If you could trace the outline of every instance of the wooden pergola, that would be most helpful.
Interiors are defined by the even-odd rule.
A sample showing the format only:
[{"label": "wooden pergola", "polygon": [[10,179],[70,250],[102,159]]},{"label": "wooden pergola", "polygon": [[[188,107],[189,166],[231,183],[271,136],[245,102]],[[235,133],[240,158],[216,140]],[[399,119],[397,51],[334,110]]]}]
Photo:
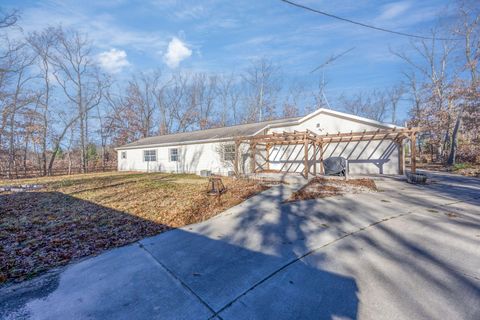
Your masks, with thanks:
[{"label": "wooden pergola", "polygon": [[[325,147],[329,144],[334,143],[341,143],[382,140],[390,140],[403,146],[403,139],[410,139],[411,143],[411,172],[416,173],[416,134],[421,130],[418,128],[404,128],[400,129],[394,128],[392,129],[380,129],[373,131],[368,131],[343,133],[319,135],[309,130],[304,131],[284,132],[278,133],[274,132],[269,134],[239,137],[235,139],[235,151],[234,170],[238,177],[239,173],[239,159],[240,147],[242,143],[247,143],[250,147],[250,167],[253,174],[257,172],[255,157],[257,152],[257,146],[265,146],[266,156],[266,169],[269,169],[270,157],[270,150],[273,146],[282,145],[302,145],[304,148],[304,154],[303,158],[304,164],[304,176],[308,177],[311,160],[314,164],[313,169],[313,175],[317,175],[316,164],[320,162],[320,174],[324,173],[323,159]],[[402,146],[399,150],[401,159],[399,168],[400,174],[404,174],[404,150]],[[313,159],[309,160],[309,147],[313,146]],[[319,156],[317,160],[317,152]]]}]

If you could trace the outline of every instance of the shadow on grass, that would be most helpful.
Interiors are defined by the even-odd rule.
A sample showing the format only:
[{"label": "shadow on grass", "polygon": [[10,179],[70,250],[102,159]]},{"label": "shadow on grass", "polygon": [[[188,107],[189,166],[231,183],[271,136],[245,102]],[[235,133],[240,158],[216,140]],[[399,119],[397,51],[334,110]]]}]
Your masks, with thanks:
[{"label": "shadow on grass", "polygon": [[155,223],[127,213],[109,208],[65,194],[58,192],[23,192],[17,193],[0,195],[0,245],[2,249],[0,253],[0,277],[4,280],[22,280],[33,276],[54,267],[66,264],[75,259],[99,253],[107,249],[124,245],[138,240],[171,229],[167,226]]}]

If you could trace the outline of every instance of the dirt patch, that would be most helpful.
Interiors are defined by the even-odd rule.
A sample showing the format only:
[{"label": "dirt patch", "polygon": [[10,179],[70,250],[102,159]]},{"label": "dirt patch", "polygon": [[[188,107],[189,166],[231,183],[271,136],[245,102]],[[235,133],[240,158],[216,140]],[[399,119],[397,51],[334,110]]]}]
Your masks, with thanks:
[{"label": "dirt patch", "polygon": [[269,169],[265,169],[258,172],[259,173],[282,173],[282,171],[280,170]]},{"label": "dirt patch", "polygon": [[[124,245],[165,231],[170,229],[205,220],[267,188],[257,183],[229,178],[222,178],[227,190],[222,196],[207,196],[208,179],[190,175],[172,174],[104,173],[96,174],[37,179],[31,182],[42,183],[46,188],[24,192],[0,192],[0,282],[11,280],[23,280],[57,266],[64,265],[75,259],[99,253],[107,249]],[[15,181],[19,184],[28,183],[24,181]]]},{"label": "dirt patch", "polygon": [[371,179],[354,179],[346,180],[322,178],[315,178],[308,183],[305,187],[294,193],[287,202],[291,202],[295,201],[322,198],[352,193],[356,193],[372,191],[378,191],[375,182]]}]

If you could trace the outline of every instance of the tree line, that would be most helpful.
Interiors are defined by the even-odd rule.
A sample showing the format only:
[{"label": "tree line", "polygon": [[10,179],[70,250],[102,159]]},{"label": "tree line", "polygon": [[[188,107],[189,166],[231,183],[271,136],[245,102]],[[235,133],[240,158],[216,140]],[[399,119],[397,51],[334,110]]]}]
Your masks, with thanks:
[{"label": "tree line", "polygon": [[[145,72],[136,72],[125,81],[119,81],[112,75],[102,71],[87,35],[78,31],[57,26],[14,37],[7,31],[18,27],[18,12],[9,12],[0,16],[0,31],[3,44],[0,49],[0,173],[10,178],[35,170],[40,175],[54,174],[58,168],[70,172],[74,169],[84,172],[96,169],[105,169],[115,164],[116,156],[113,147],[145,137],[301,115],[321,107],[329,107],[325,97],[325,84],[320,82],[317,90],[308,90],[305,85],[297,82],[285,86],[280,66],[265,58],[254,61],[242,72],[222,74],[156,70]],[[418,140],[421,155],[429,160],[452,164],[457,160],[476,162],[480,153],[478,128],[479,112],[479,101],[480,15],[474,2],[462,2],[456,7],[455,18],[432,31],[432,40],[415,40],[405,49],[391,48],[392,53],[405,63],[401,82],[389,88],[336,97],[333,106],[347,112],[381,121],[386,121],[403,125],[406,120],[409,126],[420,126],[423,130]],[[410,110],[408,119],[398,117],[400,105],[408,105]],[[451,35],[452,40],[436,40],[439,33]]]}]

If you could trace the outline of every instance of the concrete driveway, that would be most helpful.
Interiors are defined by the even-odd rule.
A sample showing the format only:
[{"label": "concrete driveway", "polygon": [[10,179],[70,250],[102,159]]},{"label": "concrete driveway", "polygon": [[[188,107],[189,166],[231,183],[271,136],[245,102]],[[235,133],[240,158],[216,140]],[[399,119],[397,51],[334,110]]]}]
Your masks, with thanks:
[{"label": "concrete driveway", "polygon": [[413,186],[392,177],[376,182],[382,192],[359,194],[285,204],[280,201],[291,193],[290,187],[276,187],[239,205],[208,221],[165,233],[88,259],[22,284],[0,287],[0,319],[306,319],[480,319],[480,179],[441,174],[430,174],[434,183],[426,186]]}]

